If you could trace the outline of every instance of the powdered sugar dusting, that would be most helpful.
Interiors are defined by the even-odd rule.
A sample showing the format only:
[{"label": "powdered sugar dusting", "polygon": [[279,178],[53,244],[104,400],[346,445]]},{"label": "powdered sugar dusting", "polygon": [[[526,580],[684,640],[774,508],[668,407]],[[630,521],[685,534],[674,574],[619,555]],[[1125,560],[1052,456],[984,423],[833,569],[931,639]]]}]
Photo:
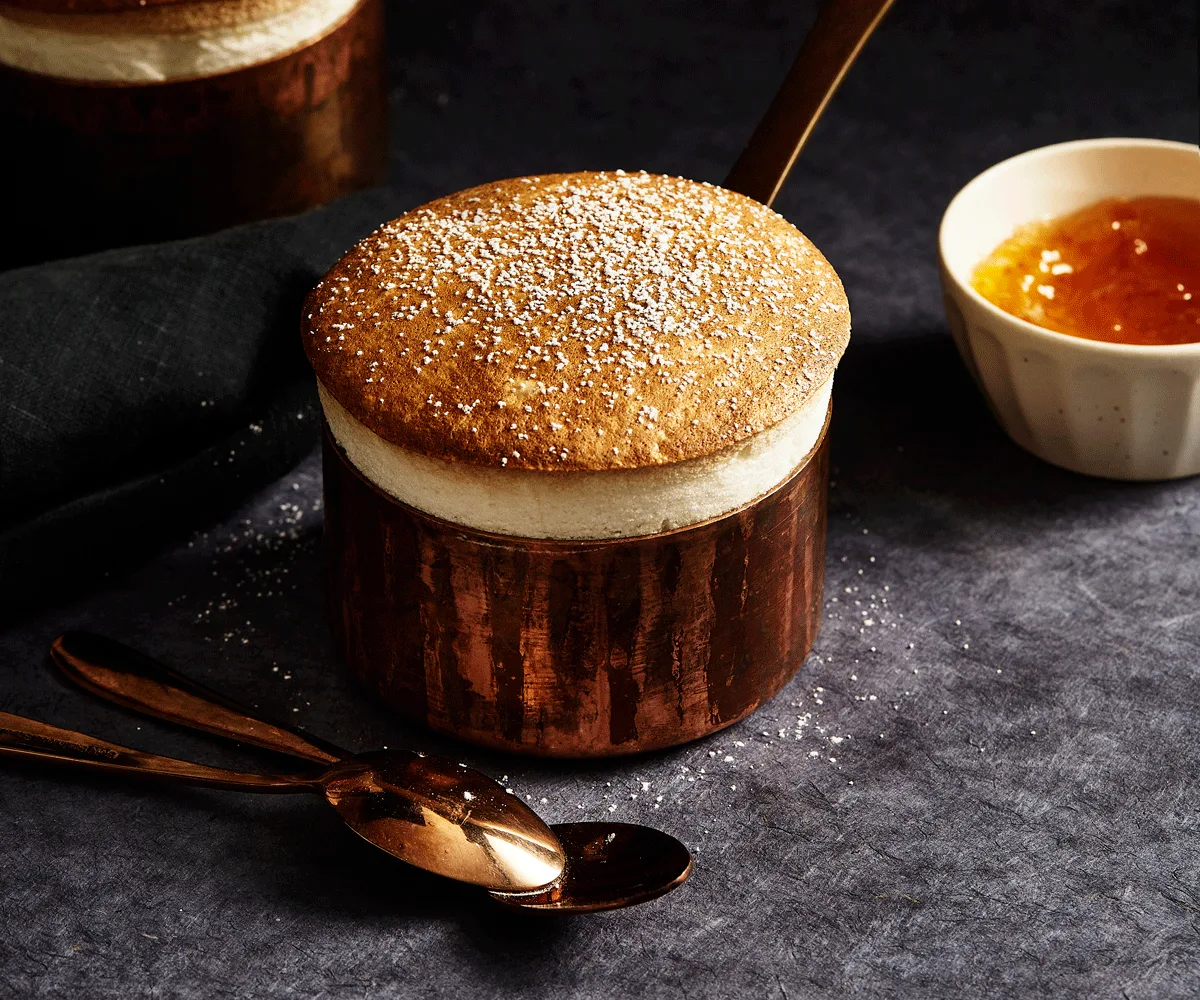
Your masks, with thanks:
[{"label": "powdered sugar dusting", "polygon": [[382,437],[426,454],[495,466],[537,468],[628,468],[693,458],[739,442],[786,417],[827,381],[845,346],[850,321],[841,284],[827,262],[805,237],[771,210],[731,191],[678,178],[619,172],[523,178],[484,186],[432,203],[384,226],[358,245],[323,280],[305,306],[306,347],[321,380],[347,410]]}]

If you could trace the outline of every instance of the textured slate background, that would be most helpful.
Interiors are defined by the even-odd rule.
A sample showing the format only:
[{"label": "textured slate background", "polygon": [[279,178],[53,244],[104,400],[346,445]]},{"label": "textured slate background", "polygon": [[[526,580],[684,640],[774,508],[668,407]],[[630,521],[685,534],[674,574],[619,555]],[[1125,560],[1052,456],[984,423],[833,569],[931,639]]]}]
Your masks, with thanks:
[{"label": "textured slate background", "polygon": [[[1124,134],[1197,139],[1196,11],[1194,3],[899,3],[838,97],[777,206],[825,251],[848,284],[856,333],[836,384],[827,620],[815,653],[787,690],[750,720],[706,742],[650,757],[598,765],[541,765],[455,747],[392,722],[343,679],[329,649],[319,599],[319,469],[312,458],[231,517],[72,605],[24,621],[0,635],[0,707],[165,752],[245,764],[265,759],[109,710],[57,684],[41,660],[49,639],[68,626],[102,629],[353,748],[400,742],[448,750],[506,780],[554,821],[601,816],[654,823],[682,838],[696,853],[696,875],[681,891],[638,910],[559,921],[499,912],[471,893],[376,858],[315,799],[164,790],[6,770],[0,776],[0,996],[142,997],[815,997],[1101,996],[1151,1000],[1200,994],[1200,848],[1198,784],[1200,484],[1106,484],[1055,470],[1015,449],[994,425],[954,355],[941,316],[933,244],[938,215],[958,186],[998,158],[1054,140]],[[812,16],[811,3],[603,5],[500,2],[456,5],[453,13],[394,5],[394,192],[353,200],[295,224],[315,266],[387,210],[500,175],[586,167],[642,167],[719,181],[762,110]]]}]

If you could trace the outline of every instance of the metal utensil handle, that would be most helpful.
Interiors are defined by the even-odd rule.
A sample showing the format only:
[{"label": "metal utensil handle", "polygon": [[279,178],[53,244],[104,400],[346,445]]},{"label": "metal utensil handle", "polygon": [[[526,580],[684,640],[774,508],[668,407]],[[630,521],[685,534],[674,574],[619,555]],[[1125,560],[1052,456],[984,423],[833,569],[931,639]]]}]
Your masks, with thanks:
[{"label": "metal utensil handle", "polygon": [[315,776],[257,774],[221,769],[156,755],[124,747],[87,735],[16,715],[0,712],[0,756],[51,762],[94,771],[169,780],[183,783],[246,791],[271,792],[297,792],[320,789]]},{"label": "metal utensil handle", "polygon": [[68,679],[104,699],[143,714],[321,764],[331,764],[350,756],[340,748],[283,724],[259,717],[252,709],[184,677],[159,662],[115,640],[88,632],[68,632],[56,639],[50,648],[51,659]]},{"label": "metal utensil handle", "polygon": [[855,58],[894,0],[827,0],[820,10],[787,76],[738,160],[723,183],[725,188],[747,195],[770,207],[785,182],[800,151]]}]

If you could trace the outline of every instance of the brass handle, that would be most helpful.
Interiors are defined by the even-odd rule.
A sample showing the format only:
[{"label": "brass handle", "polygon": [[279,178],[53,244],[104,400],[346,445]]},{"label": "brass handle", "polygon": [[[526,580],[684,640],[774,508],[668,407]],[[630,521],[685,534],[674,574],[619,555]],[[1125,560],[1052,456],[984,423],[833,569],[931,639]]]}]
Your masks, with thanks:
[{"label": "brass handle", "polygon": [[785,182],[795,161],[833,94],[866,41],[894,0],[828,0],[820,10],[788,74],[746,147],[723,183],[725,188],[747,195],[770,207]]},{"label": "brass handle", "polygon": [[297,792],[321,789],[316,776],[257,774],[221,769],[156,755],[124,747],[87,735],[0,711],[0,756],[45,761],[93,771],[170,780],[190,784],[247,791],[272,792]]},{"label": "brass handle", "polygon": [[321,764],[333,764],[349,756],[345,751],[284,724],[257,717],[248,707],[192,681],[151,658],[112,639],[86,632],[68,632],[56,639],[50,649],[51,658],[67,678],[104,699],[143,714]]}]

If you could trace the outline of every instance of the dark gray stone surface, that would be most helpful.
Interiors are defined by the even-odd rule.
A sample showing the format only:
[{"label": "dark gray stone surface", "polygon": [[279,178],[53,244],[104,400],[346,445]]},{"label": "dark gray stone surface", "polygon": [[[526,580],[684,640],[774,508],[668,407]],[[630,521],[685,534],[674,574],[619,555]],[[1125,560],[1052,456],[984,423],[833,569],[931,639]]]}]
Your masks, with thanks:
[{"label": "dark gray stone surface", "polygon": [[[824,249],[848,284],[856,336],[836,383],[826,623],[815,652],[793,684],[751,719],[705,742],[654,756],[602,764],[539,764],[453,746],[390,720],[340,675],[323,625],[319,584],[319,470],[313,458],[231,518],[78,602],[16,625],[0,636],[0,707],[167,753],[245,764],[267,759],[111,710],[55,682],[42,660],[47,643],[63,628],[87,626],[133,642],[184,670],[356,749],[396,742],[447,750],[507,781],[553,821],[607,817],[657,824],[696,852],[695,877],[677,893],[637,910],[564,920],[526,918],[374,855],[316,799],[157,789],[8,769],[0,774],[0,997],[818,997],[1105,996],[1147,1000],[1200,994],[1200,736],[1199,484],[1125,485],[1086,479],[1050,468],[1014,448],[993,423],[954,355],[940,312],[933,239],[939,213],[958,186],[997,158],[1049,141],[1108,133],[1196,139],[1196,7],[1192,3],[900,3],[848,81],[778,206]],[[811,17],[810,5],[487,5],[444,15],[396,6],[395,184],[412,201],[496,176],[573,167],[644,167],[718,180],[752,127]]]}]

